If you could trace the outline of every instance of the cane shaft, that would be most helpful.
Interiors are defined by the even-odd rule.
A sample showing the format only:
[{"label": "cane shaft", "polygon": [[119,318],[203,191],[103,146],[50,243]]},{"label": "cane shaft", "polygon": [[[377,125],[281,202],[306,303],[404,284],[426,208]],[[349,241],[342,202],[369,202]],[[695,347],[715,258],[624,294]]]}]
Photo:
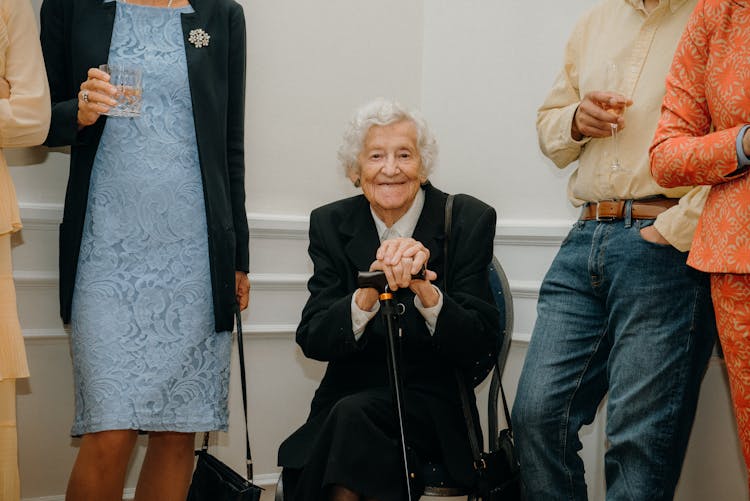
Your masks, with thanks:
[{"label": "cane shaft", "polygon": [[408,500],[412,500],[411,486],[406,441],[406,433],[404,403],[403,392],[403,383],[401,378],[400,367],[396,344],[396,338],[398,329],[397,324],[397,314],[391,298],[386,299],[381,299],[381,307],[386,324],[387,330],[387,346],[388,350],[387,357],[388,366],[391,382],[393,397],[396,409],[396,415],[399,427],[400,440],[402,460],[404,467],[406,491]]}]

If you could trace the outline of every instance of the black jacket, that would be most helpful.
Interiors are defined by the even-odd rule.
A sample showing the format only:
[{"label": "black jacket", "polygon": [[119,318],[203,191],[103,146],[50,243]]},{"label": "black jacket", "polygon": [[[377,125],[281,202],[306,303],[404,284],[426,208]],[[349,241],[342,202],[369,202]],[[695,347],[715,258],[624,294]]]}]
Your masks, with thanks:
[{"label": "black jacket", "polygon": [[[454,200],[451,239],[449,243],[450,262],[446,271],[443,255],[446,194],[427,184],[425,188],[425,203],[413,236],[430,250],[429,268],[438,274],[435,285],[444,291],[447,270],[450,289],[445,295],[434,333],[430,335],[422,317],[413,305],[414,294],[407,289],[397,291],[395,297],[407,308],[398,321],[404,332],[402,373],[406,389],[426,395],[439,437],[444,460],[456,480],[468,484],[472,481],[471,455],[455,377],[455,367],[469,368],[495,347],[499,325],[499,315],[488,282],[488,266],[492,258],[496,216],[493,208],[470,196],[458,195]],[[351,298],[357,287],[357,271],[369,269],[380,243],[368,201],[361,195],[318,208],[311,213],[309,253],[314,265],[314,273],[308,284],[310,297],[303,310],[296,338],[306,357],[329,362],[326,373],[314,397],[307,423],[282,444],[279,453],[279,465],[292,468],[303,468],[319,430],[321,419],[341,397],[369,388],[387,386],[385,327],[379,317],[370,321],[359,340],[354,339],[351,324]]]},{"label": "black jacket", "polygon": [[[206,211],[216,331],[232,330],[235,304],[235,270],[248,272],[248,230],[245,206],[244,161],[245,23],[242,7],[232,0],[190,0],[194,13],[181,15]],[[63,219],[60,229],[60,303],[62,320],[67,323],[70,319],[73,290],[87,204],[89,184],[93,162],[106,120],[104,115],[94,124],[79,131],[77,124],[77,95],[89,69],[107,62],[117,3],[100,0],[44,0],[41,10],[41,40],[51,92],[52,118],[46,145],[51,146],[71,145],[70,168]],[[190,30],[201,28],[211,36],[209,46],[197,48],[187,41]]]}]

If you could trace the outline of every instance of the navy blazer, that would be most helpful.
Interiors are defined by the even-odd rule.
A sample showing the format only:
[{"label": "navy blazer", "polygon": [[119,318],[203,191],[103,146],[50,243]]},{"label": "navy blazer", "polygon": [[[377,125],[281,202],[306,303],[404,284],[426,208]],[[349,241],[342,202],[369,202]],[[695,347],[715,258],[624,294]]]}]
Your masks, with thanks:
[{"label": "navy blazer", "polygon": [[[425,189],[425,203],[412,237],[430,249],[429,268],[439,275],[433,283],[444,292],[446,275],[450,288],[443,296],[443,305],[432,336],[428,331],[423,318],[414,305],[414,295],[409,289],[400,289],[395,294],[396,300],[406,307],[398,322],[404,332],[401,370],[406,390],[422,394],[438,432],[443,458],[454,479],[468,485],[472,482],[472,457],[455,377],[456,368],[469,369],[486,354],[494,351],[499,327],[499,314],[489,285],[488,267],[492,259],[496,217],[493,207],[465,194],[454,198],[449,263],[445,263],[443,250],[446,194],[428,184]],[[380,243],[368,201],[360,195],[315,209],[311,215],[309,253],[314,265],[314,272],[308,284],[310,297],[304,308],[295,339],[307,357],[328,362],[326,373],[312,400],[309,420],[280,446],[278,458],[281,467],[303,468],[325,418],[338,399],[365,389],[387,386],[385,326],[379,316],[370,321],[358,341],[353,337],[351,322],[351,299],[357,288],[357,271],[369,269]]]},{"label": "navy blazer", "polygon": [[[244,112],[246,47],[244,14],[241,6],[232,0],[189,0],[195,12],[181,15],[200,166],[202,175],[208,230],[209,253],[216,331],[232,330],[235,305],[235,270],[248,272],[248,230],[245,203],[244,172]],[[78,94],[81,83],[87,79],[88,69],[107,62],[117,3],[100,0],[44,0],[41,10],[41,41],[51,93],[52,117],[46,144],[50,146],[71,146],[71,156],[63,219],[60,229],[60,303],[62,320],[67,323],[70,319],[73,290],[87,204],[89,184],[93,162],[107,117],[102,115],[94,124],[79,131],[77,123]],[[201,28],[211,36],[209,46],[197,48],[188,42],[189,31]]]}]

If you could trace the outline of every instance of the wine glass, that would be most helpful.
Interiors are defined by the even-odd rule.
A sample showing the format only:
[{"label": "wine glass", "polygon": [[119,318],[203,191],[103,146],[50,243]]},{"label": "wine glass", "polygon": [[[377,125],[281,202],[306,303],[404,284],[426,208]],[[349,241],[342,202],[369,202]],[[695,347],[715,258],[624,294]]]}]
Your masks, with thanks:
[{"label": "wine glass", "polygon": [[[622,83],[623,79],[618,67],[613,61],[607,61],[605,68],[605,90],[611,92],[615,92],[622,95]],[[614,170],[620,169],[621,166],[619,158],[618,143],[618,123],[610,123],[611,130],[612,156],[611,168]],[[623,115],[627,106],[627,101],[623,99],[611,98],[602,104],[603,109],[608,112],[616,115],[619,117]]]}]

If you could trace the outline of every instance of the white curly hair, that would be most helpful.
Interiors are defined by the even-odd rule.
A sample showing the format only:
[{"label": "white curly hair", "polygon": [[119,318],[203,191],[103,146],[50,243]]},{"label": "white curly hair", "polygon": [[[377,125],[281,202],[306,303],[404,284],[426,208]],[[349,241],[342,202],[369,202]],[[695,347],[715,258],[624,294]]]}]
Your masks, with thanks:
[{"label": "white curly hair", "polygon": [[362,150],[368,132],[372,126],[384,126],[403,121],[410,121],[415,125],[417,136],[417,145],[421,161],[421,174],[426,180],[437,162],[438,147],[437,142],[424,119],[419,112],[407,109],[398,102],[381,98],[377,98],[359,107],[345,130],[337,156],[346,176],[350,178],[352,174],[359,174],[361,167],[358,162],[358,157]]}]

